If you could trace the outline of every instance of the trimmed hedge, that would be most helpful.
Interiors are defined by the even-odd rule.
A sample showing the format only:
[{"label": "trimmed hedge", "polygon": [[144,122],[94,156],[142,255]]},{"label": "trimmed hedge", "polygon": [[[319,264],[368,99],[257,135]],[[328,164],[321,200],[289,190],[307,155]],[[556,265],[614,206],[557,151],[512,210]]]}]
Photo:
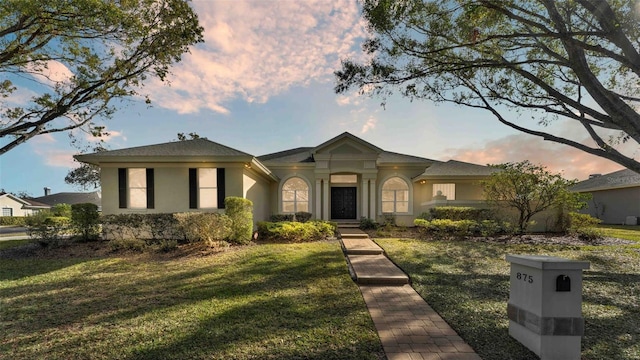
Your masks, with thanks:
[{"label": "trimmed hedge", "polygon": [[0,217],[0,226],[26,226],[26,218],[28,217],[8,216],[2,216],[4,217]]},{"label": "trimmed hedge", "polygon": [[303,223],[286,221],[282,222],[258,222],[258,233],[259,239],[263,241],[286,242],[292,242],[296,243],[316,241],[326,239],[335,236],[337,228],[337,224],[325,221],[314,220]]},{"label": "trimmed hedge", "polygon": [[484,208],[464,207],[445,206],[441,207],[430,208],[428,213],[423,213],[417,218],[426,220],[437,219],[447,219],[456,221],[463,220],[471,220],[479,222],[485,220],[491,220],[495,218],[492,210]]},{"label": "trimmed hedge", "polygon": [[100,222],[100,215],[98,211],[98,206],[92,203],[82,203],[80,204],[74,204],[69,207],[69,212],[71,216],[71,226],[74,233],[79,236],[81,240],[85,241],[98,239],[101,231]]},{"label": "trimmed hedge", "polygon": [[478,236],[494,236],[503,233],[510,232],[508,224],[501,224],[493,220],[484,220],[480,221],[468,220],[435,219],[431,220],[419,219],[415,219],[414,224],[418,227],[427,235],[439,237],[455,237]]},{"label": "trimmed hedge", "polygon": [[225,200],[225,214],[232,220],[231,229],[231,235],[227,237],[227,240],[232,243],[241,244],[247,244],[252,241],[253,229],[253,203],[247,199],[239,197],[227,197]]},{"label": "trimmed hedge", "polygon": [[270,216],[269,221],[272,222],[281,222],[285,221],[294,222],[306,222],[310,220],[312,216],[312,213],[306,212],[297,212],[293,214],[290,213],[286,214],[275,214]]}]

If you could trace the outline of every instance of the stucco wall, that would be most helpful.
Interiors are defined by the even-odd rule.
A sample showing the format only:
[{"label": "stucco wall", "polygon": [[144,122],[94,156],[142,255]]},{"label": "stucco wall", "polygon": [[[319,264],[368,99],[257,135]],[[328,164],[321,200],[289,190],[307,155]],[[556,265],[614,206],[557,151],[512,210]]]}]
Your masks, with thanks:
[{"label": "stucco wall", "polygon": [[[102,210],[104,214],[141,213],[167,213],[197,211],[219,211],[214,209],[210,210],[204,209],[189,209],[189,181],[188,168],[207,167],[225,168],[225,196],[244,196],[243,185],[243,164],[198,163],[194,164],[187,163],[176,164],[142,163],[140,164],[115,164],[103,165],[101,172],[102,198]],[[154,172],[155,202],[154,209],[120,209],[118,199],[118,168],[132,168],[153,168]]]},{"label": "stucco wall", "polygon": [[592,192],[592,200],[588,201],[588,207],[580,211],[600,219],[606,224],[624,224],[627,216],[631,216],[640,217],[640,187],[634,187],[632,188],[626,188],[598,191]]},{"label": "stucco wall", "polygon": [[[0,197],[0,209],[5,208],[12,208],[12,216],[16,216],[20,217],[34,214],[31,209],[22,209],[23,204],[7,196],[2,196],[4,197]],[[0,211],[0,217],[2,214]]]},{"label": "stucco wall", "polygon": [[253,203],[253,215],[254,223],[261,221],[268,220],[270,213],[270,185],[268,181],[252,172],[247,170],[245,170],[243,174],[243,197],[252,201]]}]

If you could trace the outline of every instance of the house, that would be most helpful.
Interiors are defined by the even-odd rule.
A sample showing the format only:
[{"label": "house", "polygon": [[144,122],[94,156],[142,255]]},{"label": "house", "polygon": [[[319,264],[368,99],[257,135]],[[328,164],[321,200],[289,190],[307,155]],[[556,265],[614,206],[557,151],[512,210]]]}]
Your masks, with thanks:
[{"label": "house", "polygon": [[49,208],[51,206],[27,199],[23,199],[12,194],[3,192],[0,192],[0,207],[1,211],[0,216],[7,217],[19,217],[32,215],[40,210]]},{"label": "house", "polygon": [[638,218],[640,218],[640,174],[628,169],[624,169],[615,172],[603,175],[591,175],[589,179],[579,182],[570,189],[575,192],[588,193],[592,194],[592,199],[588,201],[587,207],[581,211],[601,219],[604,224],[624,224],[633,225],[638,224]]},{"label": "house", "polygon": [[70,192],[50,193],[50,188],[45,188],[45,194],[44,196],[28,199],[29,201],[33,201],[48,205],[52,207],[59,204],[69,204],[69,205],[85,203],[91,203],[97,205],[99,210],[101,207],[101,191],[87,192]]},{"label": "house", "polygon": [[266,220],[273,214],[309,212],[317,219],[343,221],[356,221],[362,217],[380,220],[383,215],[394,215],[398,224],[412,225],[415,218],[432,207],[443,205],[476,205],[481,203],[482,191],[479,181],[488,177],[495,169],[483,166],[456,161],[444,162],[386,151],[349,133],[344,133],[317,146],[291,149],[257,157],[203,138],[101,152],[76,156],[77,160],[101,167],[102,209],[104,214],[135,213],[165,213],[195,211],[218,211],[224,208],[224,197],[229,196],[245,197],[254,203],[254,221]]}]

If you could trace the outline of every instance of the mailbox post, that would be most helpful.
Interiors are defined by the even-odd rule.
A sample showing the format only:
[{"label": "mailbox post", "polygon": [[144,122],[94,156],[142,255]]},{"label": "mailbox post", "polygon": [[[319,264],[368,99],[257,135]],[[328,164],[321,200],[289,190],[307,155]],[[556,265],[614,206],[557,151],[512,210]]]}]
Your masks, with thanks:
[{"label": "mailbox post", "polygon": [[548,256],[507,255],[506,260],[511,263],[510,284],[510,294],[507,311],[509,319],[509,334],[539,356],[543,360],[581,360],[581,338],[584,333],[584,320],[582,316],[582,269],[589,269],[589,263]]}]

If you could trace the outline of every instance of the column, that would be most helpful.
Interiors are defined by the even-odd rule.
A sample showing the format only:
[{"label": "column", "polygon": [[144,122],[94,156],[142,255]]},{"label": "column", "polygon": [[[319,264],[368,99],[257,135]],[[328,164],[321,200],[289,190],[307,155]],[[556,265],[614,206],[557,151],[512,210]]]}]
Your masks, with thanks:
[{"label": "column", "polygon": [[323,208],[322,219],[325,220],[330,220],[329,217],[329,180],[325,179],[323,183]]},{"label": "column", "polygon": [[321,189],[322,184],[321,179],[316,179],[315,192],[315,219],[319,219],[318,220],[322,219],[322,187]]},{"label": "column", "polygon": [[376,213],[376,196],[377,190],[376,185],[376,181],[377,180],[373,179],[370,182],[370,211],[369,216],[372,220],[376,221],[377,220]]},{"label": "column", "polygon": [[363,179],[362,182],[362,191],[361,189],[362,204],[361,217],[368,217],[368,198],[369,194],[368,183],[368,179]]}]

